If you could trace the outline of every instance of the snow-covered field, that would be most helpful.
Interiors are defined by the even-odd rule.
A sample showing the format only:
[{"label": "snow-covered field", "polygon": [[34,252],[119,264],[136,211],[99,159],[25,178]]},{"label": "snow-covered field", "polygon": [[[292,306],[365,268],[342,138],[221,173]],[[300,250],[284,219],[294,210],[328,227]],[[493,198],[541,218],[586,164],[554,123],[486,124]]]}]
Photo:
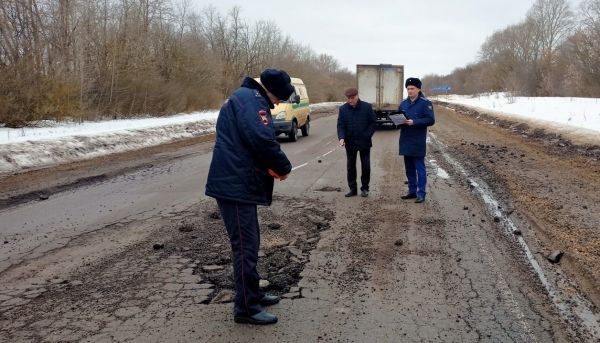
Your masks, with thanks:
[{"label": "snow-covered field", "polygon": [[472,96],[464,96],[454,95],[431,97],[441,101],[479,108],[500,116],[509,116],[514,120],[520,120],[538,123],[546,127],[562,132],[579,133],[587,135],[600,135],[600,98],[548,97],[522,97],[512,96],[507,93],[491,93]]}]

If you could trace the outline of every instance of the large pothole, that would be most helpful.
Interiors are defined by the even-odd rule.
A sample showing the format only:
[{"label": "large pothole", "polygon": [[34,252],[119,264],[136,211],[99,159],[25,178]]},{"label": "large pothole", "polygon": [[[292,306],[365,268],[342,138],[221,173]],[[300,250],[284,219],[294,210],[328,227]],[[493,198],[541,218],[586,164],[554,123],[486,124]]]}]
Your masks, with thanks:
[{"label": "large pothole", "polygon": [[[310,253],[317,245],[322,231],[329,228],[329,222],[334,218],[334,213],[321,204],[314,201],[309,202],[300,199],[281,197],[277,200],[286,211],[275,211],[270,208],[259,207],[258,211],[261,230],[261,248],[259,252],[258,270],[262,280],[261,287],[269,293],[295,298],[302,296],[297,286],[301,273],[309,259]],[[180,233],[177,234],[179,243],[171,246],[180,250],[179,254],[199,262],[193,274],[201,276],[204,281],[212,286],[213,291],[204,302],[227,302],[232,300],[231,296],[234,286],[231,248],[223,222],[215,205],[212,209],[208,208],[199,218],[187,218],[185,222],[175,223],[173,229]]]}]

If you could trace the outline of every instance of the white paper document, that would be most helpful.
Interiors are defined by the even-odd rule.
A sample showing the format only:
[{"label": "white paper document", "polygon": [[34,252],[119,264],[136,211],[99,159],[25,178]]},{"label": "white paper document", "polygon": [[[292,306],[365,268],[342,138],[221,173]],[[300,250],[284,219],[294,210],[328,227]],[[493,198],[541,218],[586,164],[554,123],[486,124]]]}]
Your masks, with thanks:
[{"label": "white paper document", "polygon": [[394,125],[399,125],[404,124],[407,119],[402,113],[398,113],[400,114],[394,114],[389,116],[389,118],[393,121]]}]

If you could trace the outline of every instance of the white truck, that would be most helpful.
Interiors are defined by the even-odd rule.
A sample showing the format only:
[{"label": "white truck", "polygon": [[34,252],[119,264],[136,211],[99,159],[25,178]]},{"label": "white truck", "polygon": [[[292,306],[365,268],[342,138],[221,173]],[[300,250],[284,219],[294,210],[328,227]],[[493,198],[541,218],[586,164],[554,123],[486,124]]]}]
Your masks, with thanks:
[{"label": "white truck", "polygon": [[379,126],[395,126],[389,116],[398,112],[398,107],[403,98],[404,67],[400,65],[383,64],[375,65],[358,64],[357,67],[357,82],[360,99],[367,102],[371,103],[377,117],[377,122]]}]

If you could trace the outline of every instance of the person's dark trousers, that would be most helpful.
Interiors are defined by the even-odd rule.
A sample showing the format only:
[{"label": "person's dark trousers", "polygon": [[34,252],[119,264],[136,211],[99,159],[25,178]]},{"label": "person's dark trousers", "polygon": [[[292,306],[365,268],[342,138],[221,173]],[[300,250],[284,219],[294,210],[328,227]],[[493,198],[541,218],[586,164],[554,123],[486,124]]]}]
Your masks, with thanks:
[{"label": "person's dark trousers", "polygon": [[415,194],[418,196],[425,197],[426,193],[427,176],[425,162],[425,157],[404,156],[404,161],[406,174],[408,181],[408,194]]},{"label": "person's dark trousers", "polygon": [[356,165],[357,153],[360,152],[361,168],[361,190],[369,191],[370,173],[370,148],[362,150],[354,149],[350,149],[346,148],[347,162],[347,179],[350,190],[356,192],[357,190],[357,170]]},{"label": "person's dark trousers", "polygon": [[260,277],[257,270],[258,254],[260,242],[260,232],[257,214],[257,206],[252,204],[246,204],[216,199],[230,240],[233,256],[233,262],[235,287],[234,316],[251,316],[263,310],[259,302],[264,295],[259,286]]}]

